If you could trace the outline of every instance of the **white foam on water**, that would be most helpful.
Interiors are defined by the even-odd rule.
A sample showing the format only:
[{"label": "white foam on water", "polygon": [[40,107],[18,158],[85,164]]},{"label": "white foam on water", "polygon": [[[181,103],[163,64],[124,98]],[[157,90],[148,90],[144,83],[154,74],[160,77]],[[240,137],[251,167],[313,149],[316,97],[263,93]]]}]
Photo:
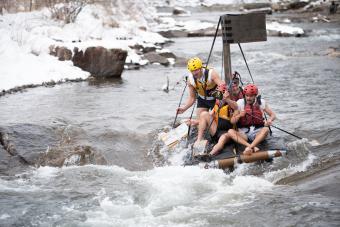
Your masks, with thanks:
[{"label": "white foam on water", "polygon": [[36,169],[32,172],[33,176],[33,178],[44,179],[44,180],[48,180],[52,178],[53,178],[59,174],[61,169],[56,167],[43,166],[45,167],[40,167]]},{"label": "white foam on water", "polygon": [[5,213],[0,215],[0,220],[2,220],[7,219],[11,217],[9,214]]},{"label": "white foam on water", "polygon": [[[134,185],[138,185],[133,192],[129,191],[121,191],[118,187],[112,188],[112,191],[100,192],[97,197],[100,205],[97,210],[92,210],[86,213],[87,219],[85,225],[114,225],[139,226],[143,225],[152,226],[192,226],[199,223],[208,223],[202,214],[211,214],[215,212],[230,214],[237,213],[239,208],[254,201],[256,194],[270,190],[274,185],[270,182],[261,178],[253,176],[238,176],[232,177],[217,169],[201,169],[196,166],[180,167],[182,166],[170,166],[168,167],[161,167],[146,171],[138,172],[131,172],[125,177],[124,182]],[[139,193],[138,188],[143,188],[143,202],[139,202],[134,196]],[[187,225],[185,220],[192,220]]]},{"label": "white foam on water", "polygon": [[43,189],[44,185],[48,185],[60,172],[60,168],[50,167],[39,167],[41,168],[32,169],[28,170],[28,171],[18,175],[16,176],[19,177],[9,181],[7,180],[0,179],[0,192],[11,192],[22,193],[42,191],[47,190],[51,190],[49,189]]},{"label": "white foam on water", "polygon": [[[175,166],[179,166],[183,165],[184,161],[183,161],[186,155],[191,152],[190,149],[191,148],[184,148],[179,145],[172,150],[170,151],[167,150],[166,152],[168,152],[167,156],[167,160],[170,164],[171,165]],[[165,150],[163,153],[164,154]]]},{"label": "white foam on water", "polygon": [[286,168],[274,171],[272,171],[264,173],[264,178],[269,181],[274,183],[284,178],[292,175],[298,172],[302,172],[306,171],[309,166],[313,163],[316,158],[316,156],[312,154],[308,154],[307,159],[297,165],[293,166],[291,166],[291,165]]},{"label": "white foam on water", "polygon": [[39,187],[34,185],[30,185],[30,182],[26,181],[28,180],[19,179],[12,181],[8,181],[0,179],[0,193],[13,192],[20,193],[33,192],[42,190]]}]

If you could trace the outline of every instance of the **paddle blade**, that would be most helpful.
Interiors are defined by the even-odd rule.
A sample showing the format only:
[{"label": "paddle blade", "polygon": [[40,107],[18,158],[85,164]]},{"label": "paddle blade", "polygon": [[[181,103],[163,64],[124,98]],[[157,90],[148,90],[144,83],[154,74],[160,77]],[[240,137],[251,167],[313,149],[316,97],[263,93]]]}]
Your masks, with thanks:
[{"label": "paddle blade", "polygon": [[314,147],[317,146],[322,145],[316,140],[311,140],[313,141],[309,141],[310,145]]},{"label": "paddle blade", "polygon": [[164,144],[170,148],[172,148],[183,138],[187,136],[187,134],[188,126],[184,123],[181,124],[181,125],[174,129],[173,129],[166,133],[161,133],[159,136],[159,137],[164,143]]},{"label": "paddle blade", "polygon": [[208,142],[207,140],[202,140],[198,142],[195,142],[194,146],[193,144],[193,156],[196,157],[204,155],[206,155],[206,153],[205,153],[207,148]]}]

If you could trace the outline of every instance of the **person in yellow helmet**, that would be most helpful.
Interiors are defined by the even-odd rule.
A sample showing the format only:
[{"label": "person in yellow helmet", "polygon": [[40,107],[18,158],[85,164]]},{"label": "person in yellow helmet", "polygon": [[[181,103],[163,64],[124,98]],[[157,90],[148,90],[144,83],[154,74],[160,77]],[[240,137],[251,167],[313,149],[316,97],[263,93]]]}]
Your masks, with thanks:
[{"label": "person in yellow helmet", "polygon": [[193,105],[197,96],[197,120],[201,113],[210,109],[214,108],[216,98],[212,96],[212,93],[216,88],[220,84],[224,83],[221,79],[217,72],[213,69],[205,68],[200,58],[194,57],[187,62],[187,67],[190,72],[187,83],[189,88],[189,96],[185,104],[177,109],[177,114],[182,114]]}]

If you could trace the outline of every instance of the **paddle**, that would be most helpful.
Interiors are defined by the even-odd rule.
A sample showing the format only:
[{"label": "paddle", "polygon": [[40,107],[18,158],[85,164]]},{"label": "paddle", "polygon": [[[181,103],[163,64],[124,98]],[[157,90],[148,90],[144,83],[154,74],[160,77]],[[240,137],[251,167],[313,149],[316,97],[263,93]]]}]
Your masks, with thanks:
[{"label": "paddle", "polygon": [[189,124],[187,134],[187,138],[186,147],[188,147],[189,143],[189,139],[191,128],[191,121],[195,107],[196,103],[196,100],[193,105],[193,106],[189,120]]},{"label": "paddle", "polygon": [[[178,105],[178,109],[180,107],[184,94],[185,91],[187,86],[187,77],[185,77],[185,83],[186,81],[185,86],[182,93],[179,104]],[[176,114],[172,128],[176,127],[175,126],[176,121],[178,116],[178,111],[176,111]]]},{"label": "paddle", "polygon": [[[302,140],[303,138],[294,134],[283,129],[272,124],[271,125],[271,126],[277,129],[290,135],[298,139]],[[316,140],[309,141],[309,139],[305,138],[308,140],[311,146],[317,146],[321,144]],[[248,113],[245,113],[248,115],[260,120],[263,120],[259,118]]]}]

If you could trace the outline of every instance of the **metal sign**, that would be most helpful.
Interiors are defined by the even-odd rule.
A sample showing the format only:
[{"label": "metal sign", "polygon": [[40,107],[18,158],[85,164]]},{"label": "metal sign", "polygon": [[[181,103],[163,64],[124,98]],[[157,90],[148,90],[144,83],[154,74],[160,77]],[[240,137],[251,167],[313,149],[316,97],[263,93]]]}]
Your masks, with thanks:
[{"label": "metal sign", "polygon": [[267,40],[266,25],[266,13],[229,13],[221,16],[222,34],[223,42],[224,44],[229,43],[243,43],[250,42],[265,41]]}]

